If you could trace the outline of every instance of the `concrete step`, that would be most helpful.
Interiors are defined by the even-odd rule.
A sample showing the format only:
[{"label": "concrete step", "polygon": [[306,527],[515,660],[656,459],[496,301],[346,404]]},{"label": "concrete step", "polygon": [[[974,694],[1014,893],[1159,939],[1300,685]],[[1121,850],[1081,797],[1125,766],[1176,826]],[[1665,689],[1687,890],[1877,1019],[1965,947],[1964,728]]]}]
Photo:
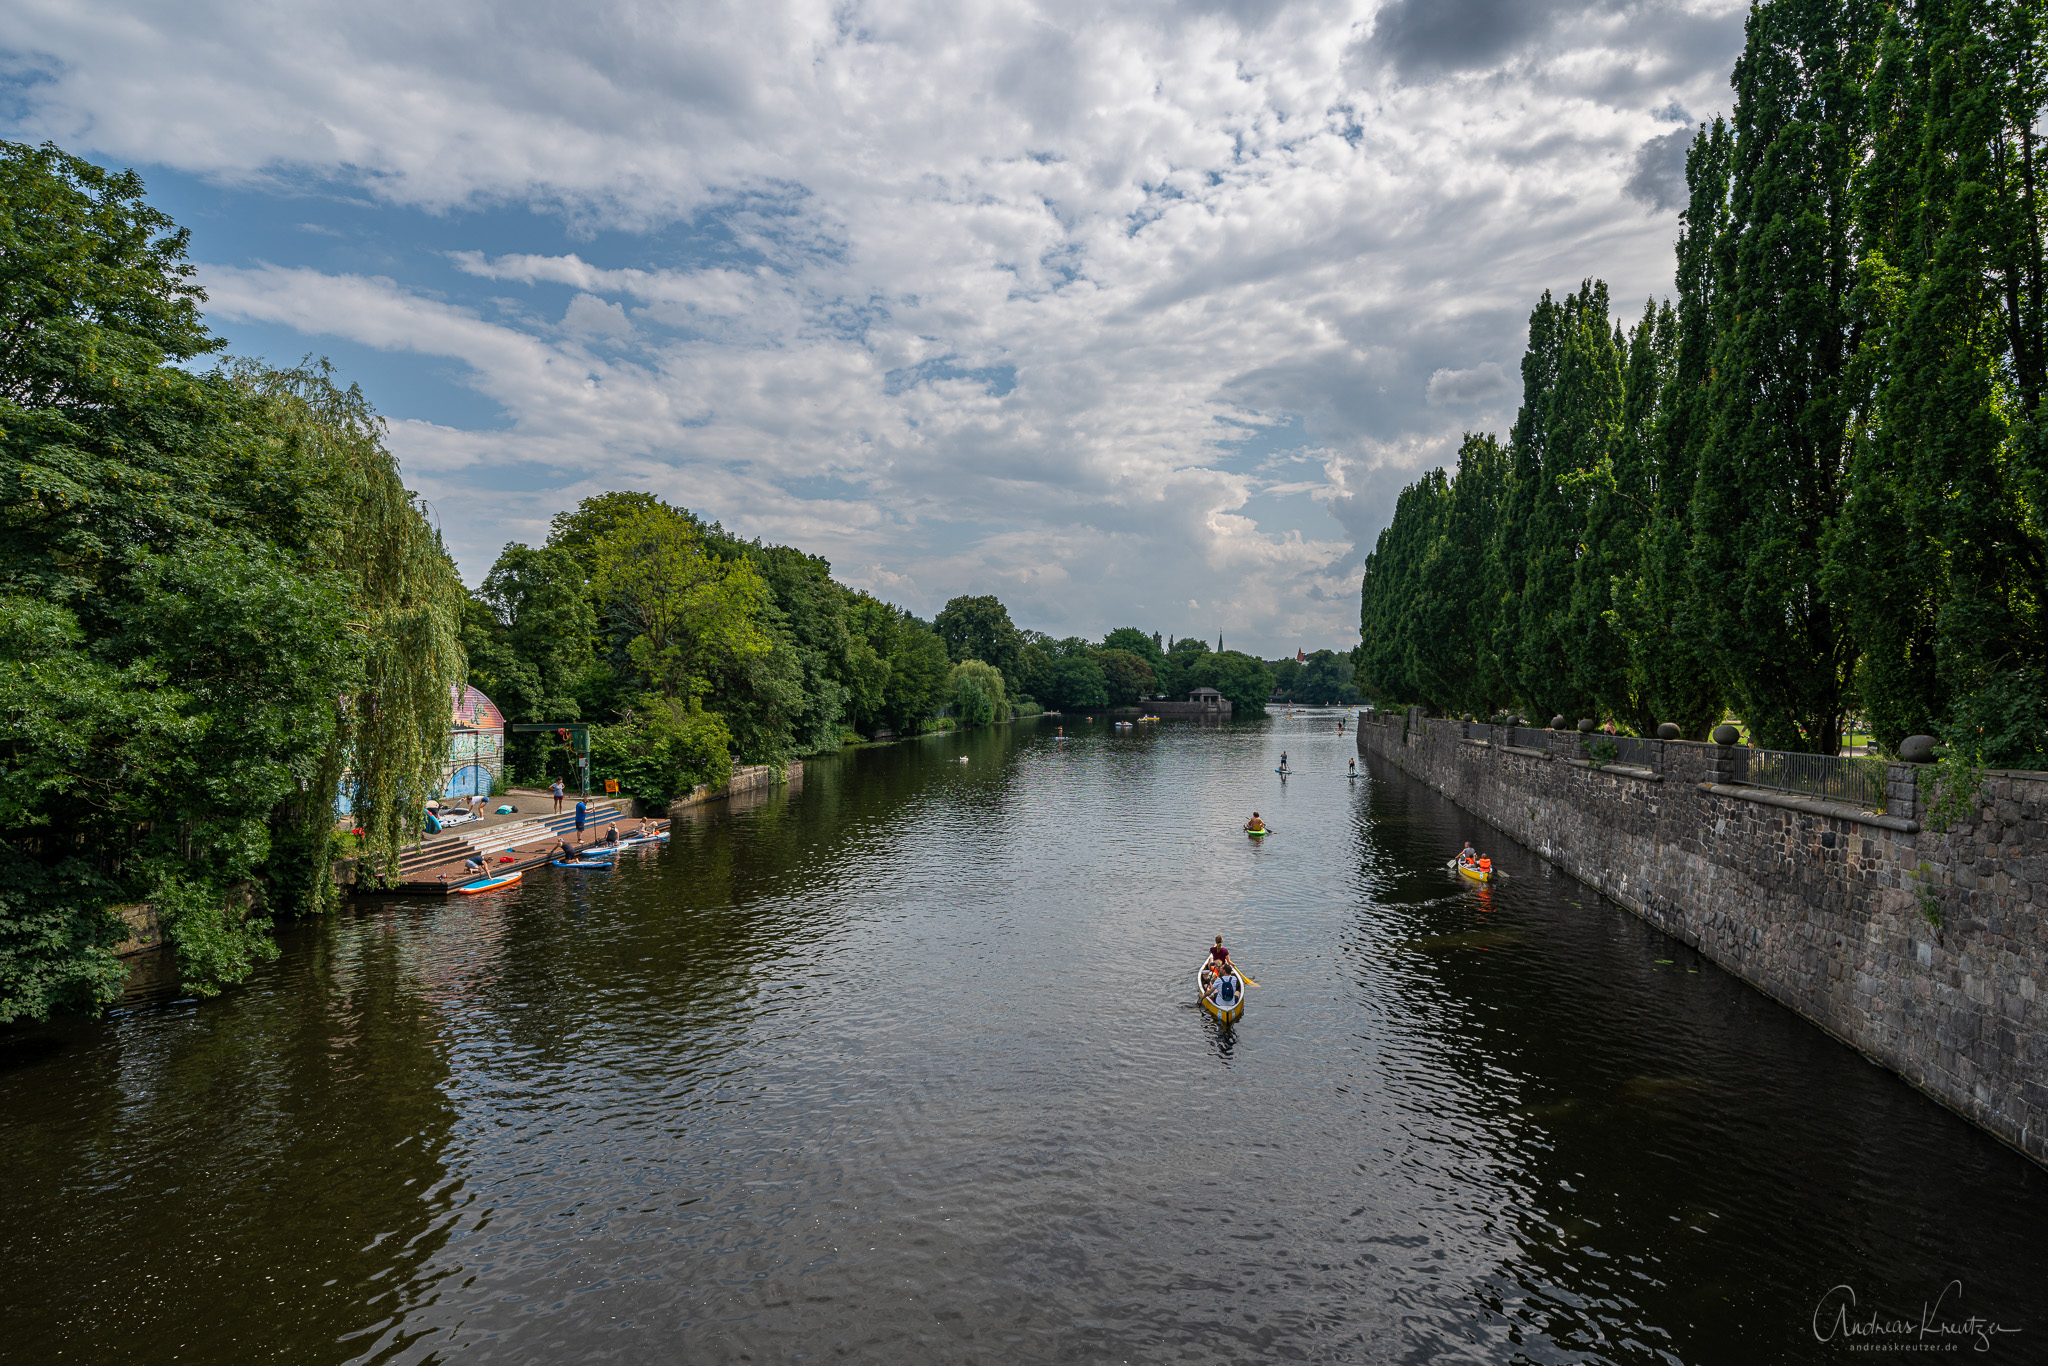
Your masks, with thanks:
[{"label": "concrete step", "polygon": [[[468,851],[497,853],[514,845],[563,836],[574,830],[574,814],[572,810],[560,816],[536,816],[493,823],[464,823],[427,837],[418,845],[407,848],[402,854],[398,870],[402,879],[414,872],[465,855]],[[615,803],[607,802],[586,808],[586,831],[601,831],[605,823],[624,818],[621,808]]]}]

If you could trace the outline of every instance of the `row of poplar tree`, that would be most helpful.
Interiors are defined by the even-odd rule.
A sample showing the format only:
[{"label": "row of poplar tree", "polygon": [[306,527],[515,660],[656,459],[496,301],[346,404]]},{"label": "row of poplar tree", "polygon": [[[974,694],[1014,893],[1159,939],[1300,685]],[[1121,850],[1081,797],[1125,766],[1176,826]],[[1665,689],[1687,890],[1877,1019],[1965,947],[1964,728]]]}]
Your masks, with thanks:
[{"label": "row of poplar tree", "polygon": [[1468,435],[1453,473],[1435,472],[1406,489],[1364,572],[1358,683],[1375,698],[1459,711],[1608,716],[1642,734],[1668,720],[1696,739],[1732,708],[1764,747],[1835,753],[1848,715],[1864,716],[1882,747],[1928,732],[1975,766],[2048,766],[2047,438],[2048,282],[2039,122],[2048,100],[2048,7],[2039,0],[1928,0],[1915,4],[1769,0],[1750,12],[1732,119],[1701,127],[1689,150],[1674,299],[1620,328],[1599,282],[1535,307],[1522,369],[1523,402],[1507,441]]}]

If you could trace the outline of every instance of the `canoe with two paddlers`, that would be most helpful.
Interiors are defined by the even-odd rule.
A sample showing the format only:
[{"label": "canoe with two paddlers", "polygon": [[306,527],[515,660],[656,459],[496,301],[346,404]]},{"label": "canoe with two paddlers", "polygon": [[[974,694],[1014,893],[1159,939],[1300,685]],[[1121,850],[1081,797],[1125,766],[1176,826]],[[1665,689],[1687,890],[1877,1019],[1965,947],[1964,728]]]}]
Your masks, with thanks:
[{"label": "canoe with two paddlers", "polygon": [[1243,1016],[1245,1004],[1245,986],[1242,977],[1234,970],[1226,971],[1218,980],[1212,973],[1210,963],[1205,961],[1198,971],[1198,993],[1203,1009],[1221,1023],[1230,1024]]}]

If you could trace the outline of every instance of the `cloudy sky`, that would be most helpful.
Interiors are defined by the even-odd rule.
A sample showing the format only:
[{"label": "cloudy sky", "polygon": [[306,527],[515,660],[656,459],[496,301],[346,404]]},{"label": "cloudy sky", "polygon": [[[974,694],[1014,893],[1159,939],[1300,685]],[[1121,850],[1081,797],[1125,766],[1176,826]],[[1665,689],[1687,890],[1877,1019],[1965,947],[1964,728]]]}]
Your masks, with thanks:
[{"label": "cloudy sky", "polygon": [[604,488],[646,488],[738,530],[826,555],[842,580],[928,615],[955,593],[998,593],[1022,626],[1091,636],[1125,623],[1266,652],[1356,642],[1358,570],[1402,483],[1452,455],[1461,432],[1510,422],[1527,313],[1537,294],[1601,275],[1629,314],[1668,288],[1687,125],[1730,107],[1727,75],[1741,42],[1741,0],[1188,0],[1179,4],[985,0],[757,0],[693,4],[379,0],[13,0],[0,14],[0,132],[142,170],[158,203],[191,228],[215,327],[243,355],[330,355],[391,420],[391,443],[473,584],[507,541],[539,541],[553,512]]}]

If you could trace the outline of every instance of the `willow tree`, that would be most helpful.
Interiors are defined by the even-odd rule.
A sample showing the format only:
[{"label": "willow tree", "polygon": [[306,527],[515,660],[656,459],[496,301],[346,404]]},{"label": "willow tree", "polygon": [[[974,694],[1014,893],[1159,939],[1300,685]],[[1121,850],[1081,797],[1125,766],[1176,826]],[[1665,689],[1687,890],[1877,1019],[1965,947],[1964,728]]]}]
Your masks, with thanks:
[{"label": "willow tree", "polygon": [[145,201],[141,181],[47,148],[0,143],[0,643],[0,1021],[104,1005],[118,995],[125,969],[113,950],[131,925],[153,916],[173,952],[185,989],[204,996],[242,979],[276,951],[270,920],[276,907],[332,905],[333,800],[345,757],[360,778],[364,818],[394,856],[439,768],[459,655],[451,647],[460,588],[432,532],[402,488],[359,394],[337,390],[324,370],[277,375],[251,365],[201,372],[195,363],[220,345],[203,327],[183,230]]},{"label": "willow tree", "polygon": [[320,472],[329,516],[316,524],[309,552],[323,572],[338,580],[346,607],[351,669],[347,688],[331,697],[333,727],[302,801],[282,817],[284,825],[302,837],[300,857],[280,877],[303,876],[300,891],[307,909],[325,909],[336,900],[331,870],[334,793],[342,792],[362,838],[365,871],[382,880],[395,878],[402,845],[417,834],[425,801],[437,794],[445,775],[449,726],[466,665],[460,641],[465,590],[436,532],[382,442],[384,425],[355,384],[341,389],[325,361],[282,372],[247,363],[234,369],[235,380],[260,404],[263,424],[285,462]]}]

